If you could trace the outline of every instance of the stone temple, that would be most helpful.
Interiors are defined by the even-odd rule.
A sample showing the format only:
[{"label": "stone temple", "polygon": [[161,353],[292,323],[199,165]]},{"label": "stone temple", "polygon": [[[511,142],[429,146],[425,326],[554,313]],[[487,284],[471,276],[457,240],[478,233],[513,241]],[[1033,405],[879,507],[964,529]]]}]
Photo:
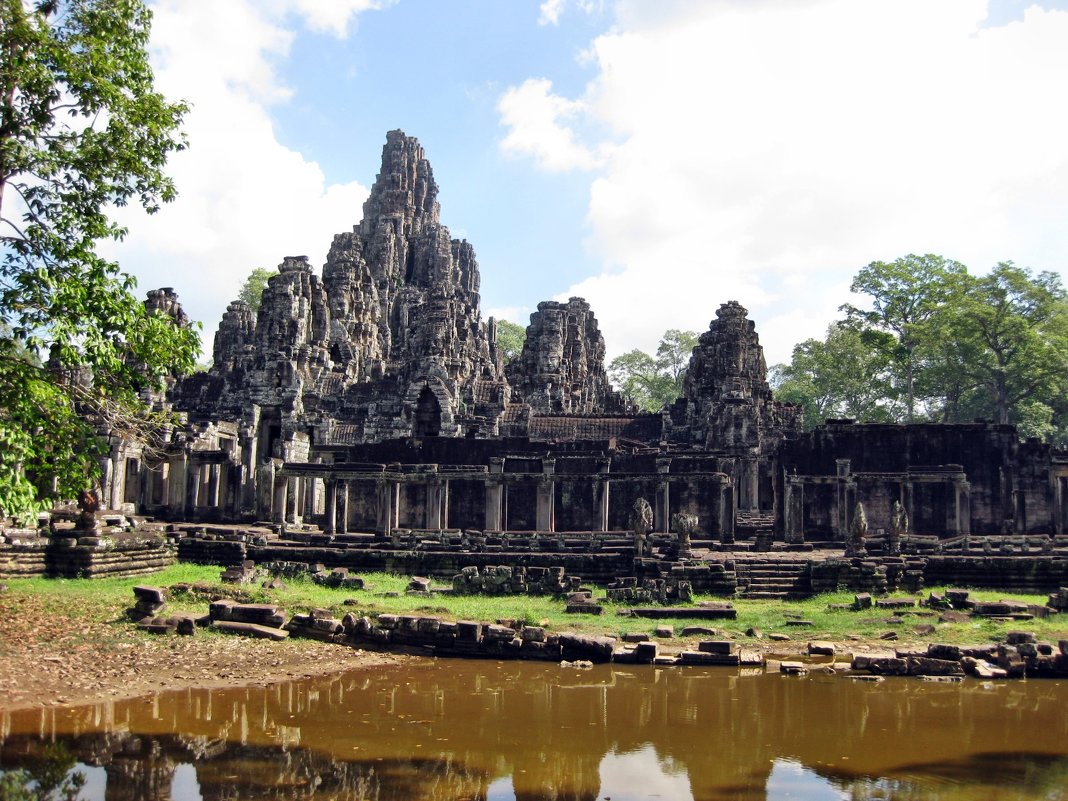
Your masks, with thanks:
[{"label": "stone temple", "polygon": [[[228,305],[215,338],[212,369],[175,382],[164,402],[186,420],[161,457],[142,454],[138,443],[116,440],[105,468],[104,505],[171,520],[217,524],[262,522],[272,535],[242,544],[241,557],[258,547],[313,547],[298,559],[400,569],[420,564],[419,550],[442,553],[444,572],[473,562],[456,554],[562,554],[578,551],[603,556],[604,569],[583,562],[587,574],[631,576],[633,509],[643,499],[652,509],[651,536],[668,544],[677,515],[696,517],[693,548],[716,552],[806,551],[823,547],[897,555],[903,535],[906,552],[971,555],[1061,551],[1068,512],[1068,457],[1001,425],[886,425],[837,420],[803,434],[800,408],[774,400],[756,327],[734,300],[710,309],[711,322],[691,355],[682,398],[657,414],[637,413],[613,390],[605,374],[605,342],[591,307],[583,298],[542,302],[531,316],[523,351],[503,365],[494,318],[481,318],[479,267],[472,244],[453,238],[441,222],[434,174],[417,140],[392,130],[383,149],[381,168],[356,226],[335,236],[321,274],[304,256],[286,256],[269,282],[257,314],[239,300]],[[151,292],[150,303],[177,316],[182,314],[172,289]],[[868,542],[849,542],[858,507],[866,511]]]}]

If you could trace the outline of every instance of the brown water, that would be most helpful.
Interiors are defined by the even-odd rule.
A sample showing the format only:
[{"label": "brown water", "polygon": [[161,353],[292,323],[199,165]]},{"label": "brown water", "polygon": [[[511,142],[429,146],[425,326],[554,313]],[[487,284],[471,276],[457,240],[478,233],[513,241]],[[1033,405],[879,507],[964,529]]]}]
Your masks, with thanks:
[{"label": "brown water", "polygon": [[440,660],[372,673],[353,673],[264,687],[173,692],[140,699],[75,708],[25,711],[0,716],[0,768],[26,764],[49,743],[59,743],[77,759],[88,780],[82,798],[133,801],[137,799],[321,799],[533,801],[663,799],[909,799],[1023,799],[1068,800],[1068,681],[941,684],[902,679],[873,684],[832,676],[797,678],[726,669],[599,668],[582,671],[550,665]]}]

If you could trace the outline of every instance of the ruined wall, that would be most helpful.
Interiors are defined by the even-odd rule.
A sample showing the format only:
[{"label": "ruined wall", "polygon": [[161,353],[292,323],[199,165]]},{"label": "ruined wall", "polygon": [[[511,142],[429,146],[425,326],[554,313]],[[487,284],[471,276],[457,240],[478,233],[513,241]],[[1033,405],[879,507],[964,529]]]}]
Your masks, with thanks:
[{"label": "ruined wall", "polygon": [[522,351],[506,370],[509,382],[521,400],[539,414],[582,414],[623,412],[624,406],[621,396],[611,388],[604,366],[605,344],[595,316],[584,298],[572,297],[565,303],[549,301],[540,303],[531,317]]}]

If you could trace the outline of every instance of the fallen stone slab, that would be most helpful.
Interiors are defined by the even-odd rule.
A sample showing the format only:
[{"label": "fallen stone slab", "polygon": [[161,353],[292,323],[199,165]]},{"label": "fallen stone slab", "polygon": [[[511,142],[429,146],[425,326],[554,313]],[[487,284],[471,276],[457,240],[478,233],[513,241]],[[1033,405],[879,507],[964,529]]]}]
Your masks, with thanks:
[{"label": "fallen stone slab", "polygon": [[785,675],[801,676],[807,674],[809,667],[802,662],[796,661],[783,661],[779,663],[779,672]]},{"label": "fallen stone slab", "polygon": [[164,588],[142,585],[133,586],[133,592],[138,601],[153,604],[164,605],[167,600],[167,594]]},{"label": "fallen stone slab", "polygon": [[738,647],[737,643],[729,640],[706,640],[698,643],[698,650],[705,653],[721,655],[728,655],[733,654],[737,651]]},{"label": "fallen stone slab", "polygon": [[740,656],[736,653],[711,653],[703,651],[684,651],[679,654],[680,663],[684,665],[706,665],[729,666],[738,666],[740,663]]},{"label": "fallen stone slab", "polygon": [[560,634],[558,641],[561,651],[561,658],[568,661],[585,660],[597,663],[610,662],[617,641],[610,637],[579,634],[577,633],[566,632]]},{"label": "fallen stone slab", "polygon": [[832,643],[823,641],[815,641],[808,643],[807,650],[809,655],[834,656],[836,651],[835,647]]},{"label": "fallen stone slab", "polygon": [[959,661],[944,660],[927,657],[908,657],[907,662],[908,674],[914,676],[936,677],[957,676],[964,676],[964,671]]},{"label": "fallen stone slab", "polygon": [[565,608],[565,613],[570,614],[586,614],[599,615],[603,614],[603,606],[595,603],[568,603]]},{"label": "fallen stone slab", "polygon": [[216,620],[211,624],[213,629],[229,633],[242,635],[256,638],[269,639],[277,641],[289,638],[289,632],[282,629],[251,623],[235,621]]},{"label": "fallen stone slab", "polygon": [[737,619],[737,610],[727,605],[719,606],[664,607],[641,607],[629,609],[630,614],[636,617],[651,619],[665,619],[686,618],[710,620]]},{"label": "fallen stone slab", "polygon": [[719,634],[719,630],[703,626],[686,626],[681,631],[680,636],[684,637],[695,636],[703,636],[714,637]]},{"label": "fallen stone slab", "polygon": [[915,598],[888,598],[886,599],[880,599],[875,601],[876,608],[896,610],[897,609],[903,609],[914,608],[916,604]]}]

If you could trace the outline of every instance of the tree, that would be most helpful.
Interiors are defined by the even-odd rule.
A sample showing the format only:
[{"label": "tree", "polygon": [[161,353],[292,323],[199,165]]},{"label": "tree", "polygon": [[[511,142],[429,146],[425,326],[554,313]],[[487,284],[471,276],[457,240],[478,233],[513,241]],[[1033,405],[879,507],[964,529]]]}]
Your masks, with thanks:
[{"label": "tree", "polygon": [[851,292],[867,294],[872,300],[872,309],[864,310],[850,304],[841,307],[848,319],[858,325],[870,342],[883,349],[898,367],[899,382],[904,388],[906,421],[911,422],[915,417],[915,389],[918,349],[925,338],[925,327],[937,314],[953,291],[953,282],[967,274],[963,264],[932,254],[921,256],[911,254],[890,262],[873,262],[859,271],[851,286]]},{"label": "tree", "polygon": [[891,360],[885,351],[865,337],[854,327],[843,321],[830,325],[825,340],[809,339],[795,346],[790,364],[772,366],[770,379],[777,400],[804,405],[803,427],[808,431],[830,417],[846,417],[868,421],[895,421],[903,411],[893,398]]},{"label": "tree", "polygon": [[497,344],[503,360],[504,364],[508,364],[521,354],[526,338],[526,327],[502,319],[497,321]]},{"label": "tree", "polygon": [[990,414],[997,422],[1021,424],[1021,433],[1042,435],[1051,432],[1053,407],[1068,393],[1068,301],[1058,276],[1047,271],[1036,275],[1009,262],[1002,262],[986,276],[965,278],[961,283],[961,290],[951,305],[948,319],[941,330],[949,348],[952,366],[984,396]]},{"label": "tree", "polygon": [[655,412],[672,403],[681,396],[686,369],[691,353],[697,342],[697,333],[672,329],[665,332],[658,346],[656,359],[638,348],[613,359],[608,368],[609,378],[629,402],[646,411]]},{"label": "tree", "polygon": [[150,214],[176,195],[162,169],[169,154],[185,146],[178,129],[186,106],[169,103],[155,91],[146,51],[151,13],[137,0],[50,0],[29,6],[21,0],[0,0],[0,318],[8,328],[0,337],[0,515],[26,515],[57,497],[72,497],[93,484],[99,472],[99,443],[87,415],[105,423],[137,415],[139,392],[157,385],[170,373],[190,369],[200,346],[196,330],[149,310],[133,295],[134,281],[95,251],[100,240],[121,239],[126,231],[109,217],[110,208],[137,202]]},{"label": "tree", "polygon": [[678,329],[669,329],[664,334],[657,348],[657,366],[660,372],[670,376],[681,394],[683,382],[692,352],[698,343],[698,335],[692,331],[682,331]]},{"label": "tree", "polygon": [[249,275],[239,291],[238,298],[249,306],[254,314],[258,312],[269,278],[278,272],[257,266]]}]

